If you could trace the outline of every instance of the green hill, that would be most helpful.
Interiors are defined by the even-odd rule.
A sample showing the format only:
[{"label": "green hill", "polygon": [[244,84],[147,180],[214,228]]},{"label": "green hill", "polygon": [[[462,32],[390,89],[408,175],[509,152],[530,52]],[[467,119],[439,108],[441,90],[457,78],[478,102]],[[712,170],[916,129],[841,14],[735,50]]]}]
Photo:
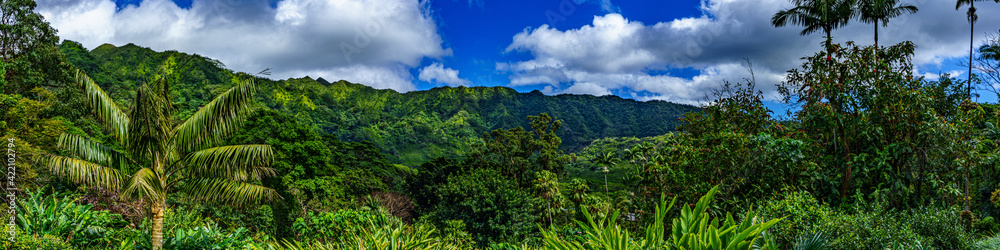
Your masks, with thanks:
[{"label": "green hill", "polygon": [[[562,129],[556,133],[563,139],[562,149],[571,152],[578,151],[594,140],[609,137],[642,137],[660,135],[673,130],[682,114],[697,110],[693,106],[657,101],[643,102],[612,96],[569,95],[547,96],[537,91],[521,93],[507,87],[441,87],[428,90],[402,93],[391,90],[378,90],[364,85],[341,81],[330,82],[321,78],[315,80],[308,77],[275,81],[258,77],[261,87],[260,102],[272,109],[292,113],[299,119],[311,123],[317,130],[336,135],[343,141],[369,141],[384,151],[395,162],[413,166],[433,158],[458,156],[479,140],[484,132],[500,128],[527,127],[526,116],[547,113],[564,121]],[[84,70],[124,106],[128,107],[135,86],[159,73],[160,65],[172,64],[173,98],[182,119],[231,85],[233,78],[255,77],[226,69],[222,63],[206,57],[172,51],[159,52],[131,44],[119,47],[106,44],[89,51],[73,41],[64,41],[60,47],[71,63]]]}]

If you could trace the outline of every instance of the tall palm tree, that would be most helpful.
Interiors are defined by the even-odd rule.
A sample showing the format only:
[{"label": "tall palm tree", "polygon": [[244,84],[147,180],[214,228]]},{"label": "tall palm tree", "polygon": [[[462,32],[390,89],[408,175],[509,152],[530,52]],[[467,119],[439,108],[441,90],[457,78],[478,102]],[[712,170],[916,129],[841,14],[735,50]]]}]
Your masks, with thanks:
[{"label": "tall palm tree", "polygon": [[69,156],[49,155],[46,165],[58,176],[79,184],[104,187],[120,191],[123,199],[139,199],[149,202],[153,221],[152,236],[153,249],[162,249],[163,223],[166,197],[175,192],[181,192],[196,201],[232,205],[244,205],[263,200],[269,200],[279,197],[274,190],[257,184],[261,178],[276,174],[269,166],[272,160],[272,148],[268,145],[223,145],[224,139],[237,130],[249,114],[256,90],[253,81],[241,82],[206,105],[185,121],[179,122],[171,119],[173,110],[169,97],[169,84],[163,77],[151,83],[144,83],[137,90],[134,106],[128,114],[118,107],[108,95],[85,74],[77,70],[75,80],[77,86],[83,89],[96,116],[111,133],[114,141],[125,150],[118,150],[79,135],[65,134],[60,136],[58,146],[67,151]]},{"label": "tall palm tree", "polygon": [[[956,0],[956,10],[958,10],[965,5],[969,5],[967,12],[967,19],[970,24],[970,40],[968,76],[967,96],[971,99],[971,82],[973,50],[974,36],[974,25],[978,18],[974,4],[976,2],[983,2],[988,0]],[[1000,0],[993,0],[996,2],[1000,3]],[[968,205],[966,205],[966,209],[968,209]]]},{"label": "tall palm tree", "polygon": [[554,223],[552,216],[551,200],[557,197],[559,193],[558,179],[557,175],[551,172],[543,170],[535,173],[536,179],[535,188],[539,190],[541,197],[545,200],[547,205],[547,211],[550,225]]},{"label": "tall palm tree", "polygon": [[604,180],[605,184],[606,194],[609,204],[611,201],[608,186],[607,179],[607,175],[612,167],[616,166],[618,164],[619,160],[614,152],[609,151],[604,154],[600,154],[596,160],[595,158],[595,163],[601,165],[601,171],[604,175]]},{"label": "tall palm tree", "polygon": [[777,12],[771,19],[773,27],[782,27],[789,24],[805,26],[800,35],[807,35],[822,30],[826,35],[825,45],[828,53],[828,59],[832,52],[832,30],[842,27],[848,24],[850,20],[854,15],[854,0],[790,0],[796,7]]},{"label": "tall palm tree", "polygon": [[903,3],[899,3],[899,0],[869,0],[860,2],[860,9],[859,18],[861,22],[874,24],[874,32],[875,46],[878,46],[878,27],[880,23],[884,26],[887,26],[889,19],[897,17],[907,12],[911,14],[918,12],[918,8],[915,6]]}]

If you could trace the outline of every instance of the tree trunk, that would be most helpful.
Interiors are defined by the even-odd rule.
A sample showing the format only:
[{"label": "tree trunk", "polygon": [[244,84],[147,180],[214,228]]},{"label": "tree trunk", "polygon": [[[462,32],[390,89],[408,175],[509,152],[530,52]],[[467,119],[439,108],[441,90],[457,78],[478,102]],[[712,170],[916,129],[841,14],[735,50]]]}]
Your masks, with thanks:
[{"label": "tree trunk", "polygon": [[554,224],[554,222],[552,218],[551,202],[551,201],[546,200],[547,206],[547,208],[550,225],[550,226]]},{"label": "tree trunk", "polygon": [[[974,34],[974,23],[975,23],[970,17],[970,50],[968,70],[967,95],[971,102],[971,83],[972,65]],[[973,8],[975,7],[971,7],[969,8]]]},{"label": "tree trunk", "polygon": [[874,31],[875,37],[874,35],[875,44],[874,44],[877,48],[878,46],[878,37],[879,39],[878,29],[879,23],[876,19],[875,24]]},{"label": "tree trunk", "polygon": [[832,60],[832,39],[831,28],[825,28],[826,36],[827,34],[826,41],[826,48],[828,53],[827,60],[828,61]]},{"label": "tree trunk", "polygon": [[607,172],[604,173],[605,184],[606,194],[609,204],[611,204],[611,201],[608,189],[607,178]]},{"label": "tree trunk", "polygon": [[152,250],[158,250],[162,249],[163,243],[163,221],[165,209],[164,205],[164,201],[154,201],[152,205],[153,224],[152,233]]}]

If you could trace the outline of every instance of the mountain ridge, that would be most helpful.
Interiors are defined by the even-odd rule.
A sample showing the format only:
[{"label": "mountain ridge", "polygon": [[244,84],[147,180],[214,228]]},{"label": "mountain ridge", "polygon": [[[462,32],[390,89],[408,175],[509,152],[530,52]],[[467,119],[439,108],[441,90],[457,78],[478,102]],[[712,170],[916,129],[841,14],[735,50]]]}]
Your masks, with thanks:
[{"label": "mountain ridge", "polygon": [[83,69],[127,109],[131,94],[139,83],[153,79],[161,65],[171,64],[173,69],[172,93],[180,118],[188,116],[214,96],[231,86],[236,79],[256,78],[259,86],[258,100],[268,108],[294,114],[301,121],[324,133],[335,134],[343,141],[369,141],[384,151],[394,162],[413,166],[437,157],[458,157],[480,141],[483,133],[500,128],[529,127],[526,116],[547,113],[564,122],[557,134],[564,140],[561,149],[570,152],[579,150],[594,140],[609,137],[645,137],[668,133],[676,127],[682,114],[699,110],[693,106],[660,101],[639,101],[612,95],[601,96],[566,94],[547,96],[536,90],[524,93],[505,86],[441,87],[401,93],[391,89],[376,89],[367,85],[340,80],[331,82],[321,77],[304,77],[275,80],[226,69],[224,64],[211,58],[171,50],[160,52],[133,44],[118,46],[106,44],[89,51],[74,41],[65,41],[59,46],[71,63]]}]

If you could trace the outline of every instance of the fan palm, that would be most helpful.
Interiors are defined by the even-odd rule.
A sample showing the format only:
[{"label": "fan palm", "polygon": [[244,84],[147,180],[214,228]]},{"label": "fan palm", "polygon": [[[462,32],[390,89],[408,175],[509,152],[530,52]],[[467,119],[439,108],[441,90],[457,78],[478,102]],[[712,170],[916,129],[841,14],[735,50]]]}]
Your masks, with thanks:
[{"label": "fan palm", "polygon": [[904,4],[899,3],[899,0],[869,0],[860,2],[860,8],[859,19],[865,23],[874,23],[874,32],[875,45],[878,46],[878,27],[880,23],[884,26],[887,26],[889,19],[897,17],[907,12],[911,14],[918,12],[918,8],[915,6],[903,3]]},{"label": "fan palm", "polygon": [[854,15],[854,0],[790,0],[796,7],[777,12],[771,19],[773,27],[782,27],[789,24],[805,26],[800,35],[807,35],[822,30],[826,35],[825,45],[827,49],[828,55],[832,54],[832,30],[845,26]]},{"label": "fan palm", "polygon": [[139,199],[149,202],[153,221],[152,244],[154,249],[162,249],[163,221],[167,196],[177,191],[196,201],[232,205],[244,205],[263,200],[269,200],[279,197],[274,190],[257,184],[262,177],[275,175],[269,166],[272,160],[272,148],[268,145],[223,145],[224,138],[236,131],[249,114],[256,89],[252,81],[241,82],[207,104],[185,121],[177,122],[171,119],[173,110],[169,97],[169,83],[162,77],[150,83],[145,83],[138,87],[133,110],[127,114],[95,83],[78,69],[74,81],[85,92],[90,106],[94,108],[96,117],[110,131],[114,141],[125,150],[117,150],[79,135],[65,134],[60,136],[58,145],[70,156],[47,156],[47,165],[55,175],[81,185],[100,186],[120,191],[123,199]]},{"label": "fan palm", "polygon": [[[968,97],[971,99],[972,63],[973,54],[974,32],[974,27],[975,23],[978,19],[978,15],[976,13],[976,9],[974,5],[975,2],[982,2],[988,0],[956,0],[956,10],[958,10],[965,5],[969,5],[967,12],[967,19],[970,24],[970,54],[969,56],[967,92]],[[1000,3],[1000,0],[994,0],[994,2]]]}]

